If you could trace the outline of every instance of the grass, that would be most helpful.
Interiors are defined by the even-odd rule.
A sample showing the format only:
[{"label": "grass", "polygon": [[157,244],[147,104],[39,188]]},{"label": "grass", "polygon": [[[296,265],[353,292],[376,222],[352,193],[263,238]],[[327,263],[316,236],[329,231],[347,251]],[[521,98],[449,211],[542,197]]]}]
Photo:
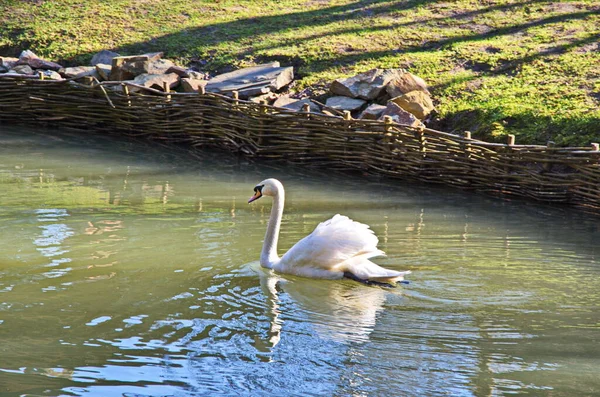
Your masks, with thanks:
[{"label": "grass", "polygon": [[320,89],[336,78],[349,76],[376,67],[403,67],[424,78],[430,85],[439,113],[432,126],[447,131],[469,130],[478,138],[504,142],[507,134],[516,134],[518,143],[544,143],[550,139],[561,145],[584,145],[600,141],[600,6],[596,0],[554,2],[531,0],[518,1],[344,0],[247,0],[243,1],[211,0],[73,1],[22,1],[0,0],[0,55],[14,55],[25,48],[47,58],[69,64],[87,63],[94,53],[103,49],[111,49],[124,54],[159,51],[185,65],[192,61],[204,70],[216,72],[273,60],[295,66],[298,79],[295,89]]}]

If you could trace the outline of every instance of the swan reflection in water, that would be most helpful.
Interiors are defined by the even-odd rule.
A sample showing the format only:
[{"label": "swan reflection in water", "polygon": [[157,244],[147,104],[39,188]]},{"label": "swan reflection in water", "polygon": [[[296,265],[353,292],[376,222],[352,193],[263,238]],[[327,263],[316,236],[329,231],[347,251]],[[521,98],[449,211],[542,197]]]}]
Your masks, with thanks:
[{"label": "swan reflection in water", "polygon": [[378,315],[383,309],[387,299],[392,296],[398,296],[402,293],[400,288],[390,289],[377,286],[370,286],[348,280],[340,281],[307,279],[300,277],[276,274],[272,271],[262,268],[257,262],[250,265],[253,272],[259,274],[261,287],[267,299],[268,309],[270,318],[269,343],[271,348],[278,344],[282,336],[282,329],[285,320],[290,320],[296,323],[307,323],[320,338],[336,342],[366,342],[375,327]]}]

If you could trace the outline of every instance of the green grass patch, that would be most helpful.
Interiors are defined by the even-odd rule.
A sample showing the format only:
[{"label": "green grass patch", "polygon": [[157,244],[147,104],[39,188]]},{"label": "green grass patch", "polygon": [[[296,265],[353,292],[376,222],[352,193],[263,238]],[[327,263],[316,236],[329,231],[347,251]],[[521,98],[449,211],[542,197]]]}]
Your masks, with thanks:
[{"label": "green grass patch", "polygon": [[0,55],[14,55],[24,49],[30,49],[49,59],[71,64],[86,64],[94,53],[103,49],[111,49],[124,54],[159,51],[185,65],[192,61],[213,73],[272,60],[295,66],[298,77],[296,88],[327,85],[332,79],[354,75],[375,67],[403,67],[424,78],[430,84],[439,114],[432,127],[450,131],[470,130],[475,137],[503,141],[507,134],[516,134],[518,143],[545,143],[548,139],[564,145],[587,145],[600,139],[600,6],[597,1],[452,1],[312,0],[308,1],[220,0],[86,1],[25,1],[0,0]]}]

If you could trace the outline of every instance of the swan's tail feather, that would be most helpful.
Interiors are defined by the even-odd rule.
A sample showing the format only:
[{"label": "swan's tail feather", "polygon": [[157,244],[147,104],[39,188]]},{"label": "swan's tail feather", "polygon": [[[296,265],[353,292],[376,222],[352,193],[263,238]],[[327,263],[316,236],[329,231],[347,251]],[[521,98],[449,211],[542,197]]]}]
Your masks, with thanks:
[{"label": "swan's tail feather", "polygon": [[344,273],[345,277],[358,280],[389,284],[392,284],[404,280],[404,276],[411,273],[410,271],[404,271],[402,272],[386,269],[362,257],[355,257],[341,264],[340,268]]},{"label": "swan's tail feather", "polygon": [[[345,272],[344,274],[344,278],[346,278],[368,285],[374,285],[387,288],[396,288],[396,283],[379,281],[368,280],[364,280],[357,277],[353,274],[349,272]],[[409,283],[406,281],[399,281],[402,283]]]}]

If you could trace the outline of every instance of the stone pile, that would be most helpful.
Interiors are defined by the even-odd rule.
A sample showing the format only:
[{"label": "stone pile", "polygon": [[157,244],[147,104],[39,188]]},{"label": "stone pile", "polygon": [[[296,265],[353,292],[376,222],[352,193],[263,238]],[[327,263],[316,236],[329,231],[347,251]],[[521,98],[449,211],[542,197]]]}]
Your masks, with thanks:
[{"label": "stone pile", "polygon": [[407,125],[419,126],[430,117],[435,109],[426,83],[419,77],[402,69],[373,69],[366,72],[347,79],[337,79],[331,84],[330,89],[332,96],[327,99],[326,106],[339,110],[346,110],[356,113],[357,118],[382,120],[386,116],[390,116],[394,122]]},{"label": "stone pile", "polygon": [[[414,126],[419,126],[426,122],[435,110],[427,85],[421,78],[401,69],[374,69],[346,79],[337,79],[331,83],[327,95],[319,96],[323,103],[314,98],[301,98],[302,94],[280,93],[288,89],[294,78],[293,67],[281,67],[279,61],[242,69],[209,78],[207,74],[175,65],[172,61],[162,58],[162,52],[128,56],[105,50],[94,55],[89,66],[66,67],[40,58],[29,50],[22,52],[18,58],[0,57],[0,73],[31,75],[53,80],[71,79],[86,83],[109,81],[130,83],[129,92],[141,91],[143,87],[164,91],[193,92],[203,91],[230,95],[235,91],[240,99],[247,99],[297,111],[309,108],[312,113],[322,113],[340,117],[348,113],[355,118],[375,120],[382,120],[387,116],[397,123]],[[117,90],[123,90],[123,84],[108,85]]]}]

